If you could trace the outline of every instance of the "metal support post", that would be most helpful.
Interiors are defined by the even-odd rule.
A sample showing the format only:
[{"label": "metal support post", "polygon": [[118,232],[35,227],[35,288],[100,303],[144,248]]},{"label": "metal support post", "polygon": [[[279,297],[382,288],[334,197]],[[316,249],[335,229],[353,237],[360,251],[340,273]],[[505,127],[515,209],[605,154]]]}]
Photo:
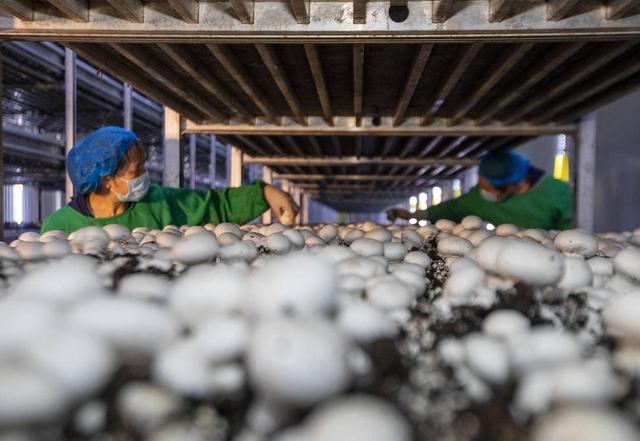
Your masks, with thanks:
[{"label": "metal support post", "polygon": [[197,154],[197,139],[195,134],[191,134],[189,137],[189,154],[190,176],[190,184],[189,188],[196,189],[196,176],[197,170],[196,166]]},{"label": "metal support post", "polygon": [[210,188],[215,188],[216,184],[216,163],[217,143],[215,135],[210,135],[210,155],[209,172]]},{"label": "metal support post", "polygon": [[594,113],[586,117],[581,121],[578,134],[575,136],[576,152],[577,159],[576,164],[576,174],[575,205],[574,209],[575,217],[575,224],[579,228],[589,232],[593,232],[594,226],[594,202],[595,180],[596,152],[596,143],[597,123]]},{"label": "metal support post", "polygon": [[[76,53],[65,47],[65,155],[69,152],[75,143],[76,135],[77,98],[76,91]],[[66,175],[66,183],[65,187],[66,201],[69,201],[73,196],[73,186],[68,175]]]},{"label": "metal support post", "polygon": [[124,128],[128,130],[133,130],[133,112],[132,93],[132,89],[131,85],[127,83],[123,83],[123,110]]},{"label": "metal support post", "polygon": [[[3,132],[2,125],[3,121],[2,117],[3,113],[0,109],[0,240],[4,240],[4,227],[5,221],[4,198],[4,155]],[[4,96],[3,95],[3,74],[2,57],[0,57],[0,97]],[[0,50],[2,45],[0,41]]]},{"label": "metal support post", "polygon": [[164,131],[163,154],[163,186],[178,188],[180,187],[181,165],[181,157],[180,138],[181,134],[180,119],[180,114],[166,106],[164,108]]},{"label": "metal support post", "polygon": [[231,148],[230,171],[230,187],[238,187],[242,185],[242,151],[236,147],[232,146]]},{"label": "metal support post", "polygon": [[231,185],[231,147],[230,145],[226,145],[226,187],[230,187]]},{"label": "metal support post", "polygon": [[[262,170],[262,180],[267,184],[272,184],[273,178],[273,173],[271,168],[264,166]],[[272,224],[272,213],[270,209],[269,209],[263,213],[262,218],[262,224]]]},{"label": "metal support post", "polygon": [[302,214],[301,219],[302,224],[308,224],[309,222],[310,206],[309,208],[310,202],[310,197],[307,193],[303,193],[302,198],[302,205],[301,210]]}]

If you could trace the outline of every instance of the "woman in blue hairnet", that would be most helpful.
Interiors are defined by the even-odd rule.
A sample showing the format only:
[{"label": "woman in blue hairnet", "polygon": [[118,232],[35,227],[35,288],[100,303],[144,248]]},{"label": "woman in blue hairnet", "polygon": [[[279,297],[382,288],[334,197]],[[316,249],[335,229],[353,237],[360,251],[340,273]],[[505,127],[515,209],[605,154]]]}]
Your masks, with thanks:
[{"label": "woman in blue hairnet", "polygon": [[545,174],[542,170],[532,166],[528,158],[515,152],[488,153],[481,160],[479,166],[479,183],[467,193],[459,197],[411,214],[405,209],[393,209],[388,211],[389,220],[417,218],[435,222],[440,219],[448,219],[459,223],[466,215],[476,215],[495,225],[509,223],[525,228],[556,229],[560,230],[572,228],[573,204],[573,196],[571,187],[565,183]]},{"label": "woman in blue hairnet", "polygon": [[42,231],[59,230],[69,233],[83,227],[95,225],[122,224],[131,229],[138,227],[161,228],[167,225],[198,225],[226,222],[242,224],[252,220],[271,207],[280,222],[292,224],[299,208],[287,193],[261,181],[235,188],[202,192],[188,189],[171,188],[150,184],[149,176],[145,169],[146,153],[140,141],[133,132],[117,127],[103,127],[88,136],[72,148],[67,157],[67,171],[73,184],[76,195],[70,203],[47,217],[42,226]]}]

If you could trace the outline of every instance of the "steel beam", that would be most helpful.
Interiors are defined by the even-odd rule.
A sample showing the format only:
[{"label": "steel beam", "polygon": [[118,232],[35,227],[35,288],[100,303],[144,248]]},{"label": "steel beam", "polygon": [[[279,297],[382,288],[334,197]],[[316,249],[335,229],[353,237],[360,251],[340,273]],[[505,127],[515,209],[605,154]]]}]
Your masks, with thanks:
[{"label": "steel beam", "polygon": [[593,114],[582,120],[578,136],[575,137],[576,141],[577,163],[576,172],[575,221],[576,227],[589,232],[593,232],[594,222],[595,176],[596,158],[596,128],[597,121]]},{"label": "steel beam", "polygon": [[551,21],[557,21],[562,20],[568,17],[572,9],[581,0],[549,0],[547,3],[547,19]]},{"label": "steel beam", "polygon": [[312,44],[305,44],[304,47],[309,66],[313,77],[316,90],[323,112],[325,120],[329,125],[332,125],[332,114],[330,101],[326,85],[322,67],[322,62],[316,46]]},{"label": "steel beam", "polygon": [[143,23],[144,21],[144,3],[140,0],[107,0],[112,7],[125,19],[132,22]]},{"label": "steel beam", "polygon": [[172,9],[178,14],[180,20],[189,23],[198,23],[199,19],[199,0],[167,0]]},{"label": "steel beam", "polygon": [[607,19],[611,20],[615,20],[620,19],[633,12],[634,6],[637,10],[638,4],[637,0],[609,0],[607,6]]},{"label": "steel beam", "polygon": [[277,174],[275,177],[279,179],[285,179],[293,181],[331,181],[329,180],[343,181],[413,181],[424,178],[420,176],[416,177],[410,176],[402,176],[370,175],[338,175],[334,174],[330,175],[314,174]]},{"label": "steel beam", "polygon": [[361,126],[357,126],[355,117],[333,117],[334,126],[328,126],[321,117],[308,117],[307,121],[308,125],[304,126],[284,121],[280,125],[264,124],[249,125],[245,124],[228,125],[224,124],[199,124],[188,120],[185,129],[186,133],[214,133],[220,135],[299,135],[320,136],[324,135],[339,136],[359,135],[378,136],[459,136],[463,135],[472,136],[533,136],[549,134],[560,134],[574,131],[577,127],[573,125],[555,125],[551,124],[543,125],[516,124],[510,126],[499,124],[478,125],[466,122],[455,126],[447,126],[446,120],[440,121],[436,120],[431,126],[420,126],[420,119],[416,117],[406,118],[404,123],[399,126],[393,126],[393,117],[382,117],[379,125],[374,125],[371,117],[363,117]]},{"label": "steel beam", "polygon": [[[77,95],[76,72],[76,54],[69,49],[65,49],[65,158],[76,142],[77,126]],[[68,201],[74,196],[74,191],[72,183],[67,173],[65,188],[66,200]]]},{"label": "steel beam", "polygon": [[478,163],[478,159],[451,157],[427,158],[416,157],[412,158],[367,157],[359,156],[327,157],[310,157],[304,156],[300,157],[292,156],[286,157],[245,157],[245,164],[260,164],[273,167],[280,166],[293,166],[306,167],[329,166],[348,166],[371,165],[408,166],[449,165],[456,165],[471,166]]},{"label": "steel beam", "polygon": [[363,91],[364,83],[363,79],[364,75],[364,54],[365,48],[364,44],[355,44],[352,49],[353,59],[353,100],[355,120],[356,127],[361,125],[363,106]]},{"label": "steel beam", "polygon": [[132,93],[132,89],[131,85],[127,83],[123,83],[123,125],[125,129],[129,130],[133,130],[133,112]]},{"label": "steel beam", "polygon": [[181,166],[181,144],[180,140],[181,136],[180,130],[181,122],[180,114],[165,106],[164,113],[164,131],[163,154],[163,185],[169,187],[180,188]]},{"label": "steel beam", "polygon": [[29,21],[34,20],[34,9],[33,0],[0,0],[0,8],[4,9],[14,16],[22,20]]},{"label": "steel beam", "polygon": [[423,44],[417,48],[402,92],[400,100],[397,105],[394,114],[394,119],[393,123],[395,127],[401,123],[405,112],[412,98],[418,83],[422,76],[425,67],[433,48],[433,44]]},{"label": "steel beam", "polygon": [[197,142],[197,138],[195,134],[191,134],[189,137],[189,165],[190,175],[189,188],[196,189],[197,160],[197,148],[196,150]]},{"label": "steel beam", "polygon": [[352,1],[317,1],[312,3],[310,24],[300,24],[291,18],[290,2],[266,0],[255,2],[254,21],[253,25],[241,23],[230,9],[221,7],[219,2],[199,2],[200,16],[197,23],[189,23],[180,18],[168,15],[163,8],[146,8],[143,23],[135,23],[113,15],[111,11],[91,2],[90,21],[84,23],[49,14],[46,10],[36,10],[33,21],[22,21],[9,17],[0,17],[0,38],[95,42],[167,42],[243,42],[289,42],[316,42],[320,39],[337,43],[351,42],[398,41],[405,43],[443,41],[491,42],[496,41],[564,41],[568,40],[631,37],[640,35],[640,14],[617,19],[608,20],[605,13],[597,8],[559,21],[547,21],[545,2],[538,2],[525,11],[519,11],[517,17],[491,23],[487,9],[488,1],[470,1],[443,24],[432,22],[432,0],[408,1],[409,15],[406,21],[397,24],[388,17],[389,1],[372,1],[367,3],[368,15],[377,19],[368,21],[366,27],[353,23]]},{"label": "steel beam", "polygon": [[[267,184],[272,184],[273,180],[273,172],[271,168],[263,165],[262,173],[263,171],[262,180]],[[263,224],[272,224],[272,213],[270,209],[263,213],[261,220]]]},{"label": "steel beam", "polygon": [[82,22],[89,22],[89,4],[88,0],[47,0],[47,2],[51,4],[61,11],[73,21]]},{"label": "steel beam", "polygon": [[254,7],[255,3],[254,0],[230,0],[230,4],[234,13],[239,21],[244,24],[252,24],[254,19]]},{"label": "steel beam", "polygon": [[238,148],[232,145],[230,153],[230,178],[229,187],[238,187],[242,185],[242,176],[243,156],[242,151]]},{"label": "steel beam", "polygon": [[217,171],[216,173],[217,151],[217,141],[215,135],[210,135],[210,151],[209,170],[209,174],[210,188],[216,188]]},{"label": "steel beam", "polygon": [[[3,122],[3,112],[0,110],[0,182],[2,185],[2,191],[0,191],[0,240],[4,240],[4,225],[5,221],[4,202],[4,184],[5,180],[4,171],[4,155]],[[0,56],[0,97],[4,97],[3,82],[3,57]],[[1,54],[2,44],[0,41],[0,52]]]}]

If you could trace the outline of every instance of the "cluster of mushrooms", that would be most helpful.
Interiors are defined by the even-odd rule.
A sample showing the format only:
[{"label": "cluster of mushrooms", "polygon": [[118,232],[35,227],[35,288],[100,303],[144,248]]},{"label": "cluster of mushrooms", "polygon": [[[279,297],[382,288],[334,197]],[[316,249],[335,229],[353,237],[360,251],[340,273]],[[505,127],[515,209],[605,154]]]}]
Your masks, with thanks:
[{"label": "cluster of mushrooms", "polygon": [[227,224],[127,230],[124,226],[86,227],[68,236],[61,232],[25,233],[9,245],[0,242],[0,441],[79,440],[219,441],[398,441],[425,440],[638,441],[640,429],[640,231],[594,235],[578,230],[559,232],[500,225],[495,228],[471,215],[458,224],[447,220],[424,226],[363,224],[298,226]]}]

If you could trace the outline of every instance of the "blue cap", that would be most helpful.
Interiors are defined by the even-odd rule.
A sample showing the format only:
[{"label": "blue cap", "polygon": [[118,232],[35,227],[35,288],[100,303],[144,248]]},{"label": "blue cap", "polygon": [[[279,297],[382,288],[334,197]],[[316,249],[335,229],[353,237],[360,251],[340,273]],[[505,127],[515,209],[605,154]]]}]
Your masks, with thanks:
[{"label": "blue cap", "polygon": [[112,176],[116,173],[118,166],[125,155],[138,140],[137,136],[131,131],[116,126],[108,126],[96,130],[74,146],[67,155],[66,168],[75,189],[79,194],[88,194],[100,188],[101,177]]},{"label": "blue cap", "polygon": [[482,157],[479,166],[479,174],[490,182],[494,187],[501,187],[505,185],[522,181],[527,175],[531,167],[529,159],[523,155],[510,151],[505,152],[490,152]]}]

